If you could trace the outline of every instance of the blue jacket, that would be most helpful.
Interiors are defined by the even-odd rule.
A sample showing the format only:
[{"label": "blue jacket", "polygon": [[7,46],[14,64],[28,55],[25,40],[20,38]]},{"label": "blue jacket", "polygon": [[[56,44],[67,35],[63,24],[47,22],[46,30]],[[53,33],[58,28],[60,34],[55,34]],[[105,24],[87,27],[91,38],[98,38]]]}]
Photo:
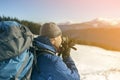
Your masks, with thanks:
[{"label": "blue jacket", "polygon": [[[48,52],[37,52],[37,67],[39,68],[34,67],[33,70],[31,77],[32,80],[80,80],[80,77],[77,69],[71,57],[70,57],[63,61],[60,57],[55,54],[51,54]],[[47,37],[40,37],[39,35],[39,37],[35,39],[35,42],[38,44],[36,45],[40,47],[38,48],[45,49],[46,49],[55,53],[56,53],[56,51],[54,47],[52,45]]]}]

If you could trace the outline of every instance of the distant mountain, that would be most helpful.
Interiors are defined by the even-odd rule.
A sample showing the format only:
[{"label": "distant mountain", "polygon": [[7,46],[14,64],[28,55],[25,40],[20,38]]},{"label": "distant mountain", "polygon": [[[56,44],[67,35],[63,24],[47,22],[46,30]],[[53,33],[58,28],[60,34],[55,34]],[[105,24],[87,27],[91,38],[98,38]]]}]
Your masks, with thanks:
[{"label": "distant mountain", "polygon": [[73,23],[70,21],[66,21],[68,22],[64,22],[57,24],[60,25],[69,25]]},{"label": "distant mountain", "polygon": [[93,20],[88,23],[91,24],[95,27],[102,27],[104,26],[109,27],[116,27],[120,26],[120,20],[116,20],[108,19],[101,18],[97,18]]},{"label": "distant mountain", "polygon": [[120,20],[112,20],[101,18],[96,18],[96,19],[86,22],[81,23],[69,24],[63,24],[58,26],[60,26],[62,30],[74,29],[78,30],[79,29],[94,28],[100,28],[98,27],[109,28],[116,27],[120,27]]},{"label": "distant mountain", "polygon": [[113,22],[110,20],[108,20],[97,18],[93,20],[87,22],[74,24],[66,25],[60,25],[60,28],[63,30],[64,34],[70,35],[71,37],[72,38],[76,40],[79,40],[77,41],[81,44],[85,44],[98,46],[108,49],[115,50],[119,50],[120,52],[120,36],[119,38],[120,34],[120,21],[113,21]]}]

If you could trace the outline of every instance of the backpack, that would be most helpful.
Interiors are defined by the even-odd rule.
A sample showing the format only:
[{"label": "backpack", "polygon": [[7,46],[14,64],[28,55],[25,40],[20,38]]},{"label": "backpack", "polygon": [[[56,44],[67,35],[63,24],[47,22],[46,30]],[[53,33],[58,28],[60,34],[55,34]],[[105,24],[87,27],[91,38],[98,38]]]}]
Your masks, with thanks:
[{"label": "backpack", "polygon": [[33,35],[27,27],[18,23],[14,21],[4,21],[0,22],[0,80],[30,80],[30,77],[31,71],[33,60],[33,56],[31,52],[29,51],[29,47],[31,46]]}]

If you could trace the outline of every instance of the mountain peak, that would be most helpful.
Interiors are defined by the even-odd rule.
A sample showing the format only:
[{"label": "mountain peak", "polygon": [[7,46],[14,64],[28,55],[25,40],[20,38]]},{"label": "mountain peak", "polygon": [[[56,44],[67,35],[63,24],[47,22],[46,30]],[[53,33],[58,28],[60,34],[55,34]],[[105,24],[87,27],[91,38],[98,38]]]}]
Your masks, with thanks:
[{"label": "mountain peak", "polygon": [[115,19],[103,18],[97,18],[91,21],[94,22],[98,22],[106,24],[114,25],[118,25],[116,24],[120,23],[120,19]]}]

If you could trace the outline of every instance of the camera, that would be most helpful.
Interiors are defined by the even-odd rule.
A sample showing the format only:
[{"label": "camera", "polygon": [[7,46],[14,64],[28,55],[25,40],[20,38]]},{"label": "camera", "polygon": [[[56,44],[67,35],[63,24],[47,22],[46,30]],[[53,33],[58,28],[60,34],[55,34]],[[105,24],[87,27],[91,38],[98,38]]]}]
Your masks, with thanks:
[{"label": "camera", "polygon": [[66,35],[62,36],[62,40],[61,47],[67,46],[69,48],[73,48],[71,49],[78,50],[73,46],[77,43],[75,41],[68,36],[64,36]]},{"label": "camera", "polygon": [[75,50],[78,50],[73,46],[77,43],[75,41],[68,36],[63,35],[62,38],[62,42],[60,47],[60,51],[58,55],[59,57],[63,52],[64,54],[64,51],[71,48]]}]

